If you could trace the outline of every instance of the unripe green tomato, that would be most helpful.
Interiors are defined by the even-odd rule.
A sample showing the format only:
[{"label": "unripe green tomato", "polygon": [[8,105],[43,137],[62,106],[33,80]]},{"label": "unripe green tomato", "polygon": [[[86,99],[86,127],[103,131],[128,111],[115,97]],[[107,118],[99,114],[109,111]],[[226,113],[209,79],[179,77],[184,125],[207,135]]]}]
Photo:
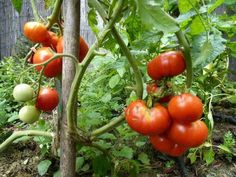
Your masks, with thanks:
[{"label": "unripe green tomato", "polygon": [[34,90],[33,89],[30,85],[26,84],[22,83],[24,84],[20,84],[16,85],[13,91],[13,97],[14,97],[16,101],[21,101],[23,102],[28,101],[32,99],[33,99],[34,94]]},{"label": "unripe green tomato", "polygon": [[24,122],[27,123],[31,124],[35,122],[39,119],[40,113],[40,111],[34,106],[25,106],[21,108],[19,112],[19,119]]}]

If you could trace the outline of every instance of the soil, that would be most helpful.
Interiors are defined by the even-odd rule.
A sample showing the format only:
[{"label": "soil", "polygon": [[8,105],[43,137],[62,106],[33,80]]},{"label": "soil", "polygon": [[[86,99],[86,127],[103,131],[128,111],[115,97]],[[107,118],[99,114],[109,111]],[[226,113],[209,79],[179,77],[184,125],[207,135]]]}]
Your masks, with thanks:
[{"label": "soil", "polygon": [[[37,166],[40,160],[39,149],[35,143],[28,141],[29,142],[14,144],[12,145],[0,155],[0,177],[40,177],[37,171]],[[185,159],[185,165],[189,174],[189,177],[236,177],[236,157],[233,157],[231,162],[226,159],[222,154],[216,154],[215,160],[212,164],[207,166],[203,161],[199,160],[191,166],[189,160]],[[180,171],[176,162],[168,166],[167,163],[174,159],[169,159],[159,153],[156,153],[153,158],[156,160],[151,163],[153,168],[145,173],[138,174],[138,177],[180,177]],[[231,131],[234,136],[234,139],[236,139],[236,126],[229,123],[223,122],[217,122],[214,129],[213,138],[213,144],[217,145],[223,142],[223,137],[226,131]],[[54,159],[48,173],[43,177],[52,177],[54,172],[58,169],[58,164],[59,162]],[[78,176],[83,176],[82,174]]]}]

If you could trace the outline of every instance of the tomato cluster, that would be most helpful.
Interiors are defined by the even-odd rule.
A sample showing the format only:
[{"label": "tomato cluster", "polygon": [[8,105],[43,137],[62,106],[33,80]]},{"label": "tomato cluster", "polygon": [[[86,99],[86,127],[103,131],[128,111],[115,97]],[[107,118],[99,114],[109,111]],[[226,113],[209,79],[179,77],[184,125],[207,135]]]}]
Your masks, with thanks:
[{"label": "tomato cluster", "polygon": [[[27,38],[33,42],[40,43],[41,43],[43,47],[39,48],[35,53],[32,59],[32,63],[35,64],[39,64],[47,61],[54,56],[54,53],[62,53],[63,51],[63,36],[60,37],[56,35],[56,33],[47,30],[46,26],[44,24],[37,22],[27,22],[24,26],[24,34]],[[52,78],[50,77],[55,77],[61,74],[62,70],[62,60],[61,58],[57,58],[48,63],[45,69],[43,74],[47,77]],[[81,36],[80,37],[79,42],[80,40],[79,58],[79,62],[82,62],[86,55],[89,49],[88,45],[87,44]],[[36,66],[36,71],[41,71],[42,67],[43,66]]]},{"label": "tomato cluster", "polygon": [[[150,141],[154,148],[159,151],[167,154],[171,156],[180,156],[190,148],[198,146],[205,142],[208,136],[208,129],[205,123],[200,120],[203,113],[203,105],[200,99],[196,96],[189,93],[183,93],[178,95],[170,94],[160,94],[163,88],[159,88],[157,84],[157,79],[158,82],[166,77],[172,77],[182,73],[185,69],[185,61],[182,52],[178,51],[169,51],[171,52],[166,52],[159,55],[149,62],[147,66],[148,75],[155,81],[147,85],[147,93],[151,96],[159,95],[158,101],[155,100],[154,106],[149,105],[150,109],[148,108],[143,100],[137,100],[130,103],[125,110],[125,117],[128,124],[133,130],[143,135],[149,136]],[[160,104],[167,103],[166,107]]]}]

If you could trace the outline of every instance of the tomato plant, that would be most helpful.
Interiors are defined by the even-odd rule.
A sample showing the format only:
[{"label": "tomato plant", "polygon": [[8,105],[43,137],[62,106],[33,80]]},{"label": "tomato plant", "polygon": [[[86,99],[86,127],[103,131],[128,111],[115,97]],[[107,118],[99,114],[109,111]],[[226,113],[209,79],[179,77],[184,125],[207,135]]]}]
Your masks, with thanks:
[{"label": "tomato plant", "polygon": [[188,93],[183,93],[185,94],[178,95],[173,97],[170,101],[168,105],[168,110],[173,120],[183,123],[189,123],[195,121],[201,117],[203,112],[203,105],[201,101],[198,97]]},{"label": "tomato plant", "polygon": [[[55,77],[62,73],[62,59],[60,58],[58,58],[48,63],[44,70],[43,74],[47,77]],[[33,64],[39,64],[49,60],[50,58],[54,56],[53,50],[48,47],[43,47],[39,49],[35,52],[35,53],[33,57]],[[42,69],[42,66],[35,66],[36,70],[39,71]]]},{"label": "tomato plant", "polygon": [[168,77],[175,76],[182,73],[185,69],[185,62],[184,57],[181,51],[170,51],[162,53],[161,54],[157,56],[148,63],[147,68],[148,75],[154,80],[158,80],[162,78],[163,77]]},{"label": "tomato plant", "polygon": [[180,156],[185,152],[189,149],[188,148],[184,146],[177,144],[166,137],[166,135],[157,135],[153,136],[150,136],[150,141],[153,146],[156,150],[174,157]]},{"label": "tomato plant", "polygon": [[147,84],[146,89],[148,94],[152,94],[157,92],[158,91],[158,87],[156,83],[149,83],[151,84]]},{"label": "tomato plant", "polygon": [[22,83],[23,84],[19,84],[14,87],[13,92],[13,97],[14,97],[16,101],[21,101],[23,102],[28,101],[32,99],[33,99],[34,94],[34,90],[33,89],[30,85]]},{"label": "tomato plant", "polygon": [[170,118],[168,112],[166,108],[160,105],[156,105],[156,106],[150,109],[146,107],[145,102],[141,100],[139,100],[132,102],[126,109],[125,114],[126,120],[129,126],[134,130],[144,135],[149,135],[160,134],[166,131],[170,124]]},{"label": "tomato plant", "polygon": [[[82,62],[87,53],[89,49],[88,45],[87,44],[84,39],[80,36],[80,43],[79,56],[78,54],[79,58],[79,61]],[[57,45],[57,52],[59,53],[63,53],[63,43],[64,39],[63,41],[63,36],[59,38]]]},{"label": "tomato plant", "polygon": [[19,119],[24,122],[27,123],[31,124],[35,122],[39,119],[40,113],[40,111],[34,106],[25,106],[21,108],[19,112]]},{"label": "tomato plant", "polygon": [[173,122],[170,128],[167,133],[168,138],[172,140],[174,142],[187,147],[196,147],[200,145],[205,142],[208,136],[208,129],[206,125],[203,121],[199,120],[196,121],[191,123],[186,124],[176,123],[178,122]]},{"label": "tomato plant", "polygon": [[40,90],[38,96],[36,100],[36,107],[41,110],[44,111],[51,111],[58,105],[59,101],[59,96],[56,90],[52,88],[43,88],[41,89]]},{"label": "tomato plant", "polygon": [[27,38],[33,42],[35,42],[39,43],[47,41],[48,37],[47,30],[46,26],[44,24],[37,22],[33,22],[33,21],[31,22],[27,22],[24,26],[24,34]]}]

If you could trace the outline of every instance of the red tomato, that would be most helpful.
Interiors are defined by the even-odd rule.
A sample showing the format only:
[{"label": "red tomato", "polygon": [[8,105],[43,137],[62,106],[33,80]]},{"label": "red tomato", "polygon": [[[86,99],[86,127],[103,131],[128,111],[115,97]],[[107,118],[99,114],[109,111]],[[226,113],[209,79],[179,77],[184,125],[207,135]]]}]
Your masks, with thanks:
[{"label": "red tomato", "polygon": [[[62,71],[62,59],[60,58],[56,58],[58,59],[55,59],[49,63],[48,62],[47,66],[46,66],[43,74],[47,77],[54,77],[60,75]],[[52,57],[53,57],[54,53],[53,55],[52,49],[51,49],[48,47],[43,47],[39,49],[35,52],[35,53],[33,57],[33,64],[37,64],[42,63],[46,61]],[[39,71],[42,69],[42,66],[35,66],[36,70]]]},{"label": "red tomato", "polygon": [[[89,49],[88,45],[87,44],[81,36],[80,37],[80,46],[79,57],[79,61],[82,62],[87,53]],[[63,36],[59,38],[57,46],[57,52],[59,53],[63,53]]]},{"label": "red tomato", "polygon": [[159,151],[163,153],[165,153],[171,156],[177,157],[182,155],[188,148],[175,143],[169,139],[164,135],[155,135],[157,136],[152,136],[150,137],[150,141],[154,148]]},{"label": "red tomato", "polygon": [[51,31],[48,31],[47,33],[48,39],[47,37],[47,41],[42,44],[44,47],[50,47],[54,49],[55,51],[56,49],[58,40],[59,40],[58,36],[56,35],[57,34]]},{"label": "red tomato", "polygon": [[188,147],[196,147],[204,143],[206,140],[208,136],[208,129],[206,125],[203,121],[199,120],[196,121],[191,123],[186,124],[182,124],[175,122],[173,122],[168,132],[167,133],[168,138],[174,142],[181,145]]},{"label": "red tomato", "polygon": [[197,120],[202,116],[203,110],[203,105],[201,101],[198,97],[188,93],[183,93],[185,94],[178,95],[173,97],[170,101],[168,105],[168,110],[173,120],[182,123],[189,123]]},{"label": "red tomato", "polygon": [[162,78],[163,77],[168,77],[175,76],[182,73],[185,69],[185,62],[184,57],[181,51],[168,51],[170,52],[165,52],[159,55],[149,62],[147,66],[147,71],[149,76],[154,80],[158,80]]},{"label": "red tomato", "polygon": [[158,87],[156,83],[151,83],[147,85],[146,88],[148,94],[152,94],[157,92],[158,91]]},{"label": "red tomato", "polygon": [[50,88],[42,88],[40,91],[36,100],[36,107],[41,110],[44,111],[51,111],[58,105],[59,101],[59,97],[57,92],[56,89]]},{"label": "red tomato", "polygon": [[24,26],[23,32],[24,30],[24,35],[30,40],[37,43],[41,43],[46,41],[47,39],[47,29],[45,25],[41,23],[37,22],[27,22]]},{"label": "red tomato", "polygon": [[126,110],[125,113],[126,120],[129,126],[134,130],[141,134],[145,135],[149,135],[160,134],[166,131],[168,128],[170,124],[170,118],[167,109],[160,105],[158,105],[150,109],[147,108],[143,100],[136,100],[129,105]]},{"label": "red tomato", "polygon": [[167,95],[159,99],[159,102],[162,103],[168,103],[173,97],[173,95]]}]

